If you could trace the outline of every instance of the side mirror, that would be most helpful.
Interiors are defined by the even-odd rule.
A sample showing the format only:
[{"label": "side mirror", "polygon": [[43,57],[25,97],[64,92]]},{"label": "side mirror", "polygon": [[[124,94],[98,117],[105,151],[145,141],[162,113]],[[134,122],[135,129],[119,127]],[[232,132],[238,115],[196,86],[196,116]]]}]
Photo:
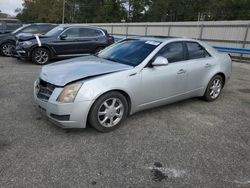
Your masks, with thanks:
[{"label": "side mirror", "polygon": [[64,35],[60,35],[60,39],[63,40],[64,40],[68,37],[67,36],[66,34],[62,34]]},{"label": "side mirror", "polygon": [[160,56],[156,58],[152,64],[152,66],[163,66],[168,65],[169,62],[168,61],[165,57]]}]

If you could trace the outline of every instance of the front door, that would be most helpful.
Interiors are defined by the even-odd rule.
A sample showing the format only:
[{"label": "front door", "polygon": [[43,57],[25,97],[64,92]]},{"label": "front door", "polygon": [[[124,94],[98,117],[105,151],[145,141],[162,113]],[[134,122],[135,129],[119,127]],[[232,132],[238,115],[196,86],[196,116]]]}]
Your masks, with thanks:
[{"label": "front door", "polygon": [[168,65],[160,66],[156,66],[150,67],[152,66],[145,67],[142,71],[142,89],[141,95],[143,95],[142,99],[141,104],[144,104],[158,102],[166,100],[170,98],[179,96],[185,93],[186,91],[187,76],[185,56],[184,55],[184,46],[183,42],[174,42],[167,45],[161,49],[151,62],[158,56],[162,56],[168,59],[169,63]]},{"label": "front door", "polygon": [[[75,28],[70,28],[68,29],[59,36],[58,38],[53,41],[52,40],[52,44],[50,44],[54,49],[57,55],[73,55],[81,53],[81,49],[79,49],[79,44],[80,46],[81,41],[79,41],[80,35],[80,28],[74,27]],[[60,36],[63,36],[63,38],[61,37]]]}]

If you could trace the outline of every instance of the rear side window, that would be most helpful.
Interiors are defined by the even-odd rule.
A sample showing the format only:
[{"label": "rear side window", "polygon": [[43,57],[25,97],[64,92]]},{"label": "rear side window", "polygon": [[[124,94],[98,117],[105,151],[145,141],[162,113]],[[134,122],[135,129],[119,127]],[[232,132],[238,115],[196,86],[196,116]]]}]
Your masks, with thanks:
[{"label": "rear side window", "polygon": [[68,37],[66,38],[75,38],[80,36],[79,31],[81,29],[77,28],[71,28],[67,30],[67,32],[66,30],[64,34]]},{"label": "rear side window", "polygon": [[168,44],[164,47],[158,52],[157,57],[160,56],[162,56],[168,59],[169,63],[172,63],[182,61],[184,60],[184,54],[183,43],[181,42],[176,42]]},{"label": "rear side window", "polygon": [[81,28],[80,31],[80,36],[83,37],[95,37],[103,35],[103,33],[99,30],[87,28]]},{"label": "rear side window", "polygon": [[210,57],[210,55],[199,43],[193,42],[186,42],[187,47],[188,51],[189,59],[198,59],[203,58]]}]

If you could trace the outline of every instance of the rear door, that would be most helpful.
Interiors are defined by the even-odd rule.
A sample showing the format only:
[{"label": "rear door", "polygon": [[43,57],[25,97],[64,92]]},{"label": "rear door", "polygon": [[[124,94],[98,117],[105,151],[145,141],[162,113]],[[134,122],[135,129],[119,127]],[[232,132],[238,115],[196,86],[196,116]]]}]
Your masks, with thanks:
[{"label": "rear door", "polygon": [[99,42],[99,38],[101,35],[105,35],[102,32],[96,29],[92,28],[81,28],[80,31],[80,38],[78,39],[79,43],[79,48],[81,51],[81,53],[94,53],[94,52],[97,47],[101,45],[100,40]]},{"label": "rear door", "polygon": [[205,85],[206,75],[212,70],[215,65],[215,63],[214,59],[206,50],[206,49],[197,42],[185,42],[187,52],[187,56],[188,60],[186,61],[187,67],[188,76],[187,89],[189,91],[195,91],[200,89],[204,89]]}]

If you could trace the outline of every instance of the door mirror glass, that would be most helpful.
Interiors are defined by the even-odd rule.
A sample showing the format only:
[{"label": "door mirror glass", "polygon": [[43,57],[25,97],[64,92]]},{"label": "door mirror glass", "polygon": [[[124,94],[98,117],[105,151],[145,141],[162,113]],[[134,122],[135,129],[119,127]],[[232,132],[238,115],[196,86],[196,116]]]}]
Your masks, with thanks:
[{"label": "door mirror glass", "polygon": [[64,40],[68,37],[67,36],[66,34],[62,34],[64,35],[60,35],[60,39],[63,40]]},{"label": "door mirror glass", "polygon": [[160,56],[156,58],[152,64],[152,66],[163,66],[168,65],[169,62],[168,61],[165,57]]}]

